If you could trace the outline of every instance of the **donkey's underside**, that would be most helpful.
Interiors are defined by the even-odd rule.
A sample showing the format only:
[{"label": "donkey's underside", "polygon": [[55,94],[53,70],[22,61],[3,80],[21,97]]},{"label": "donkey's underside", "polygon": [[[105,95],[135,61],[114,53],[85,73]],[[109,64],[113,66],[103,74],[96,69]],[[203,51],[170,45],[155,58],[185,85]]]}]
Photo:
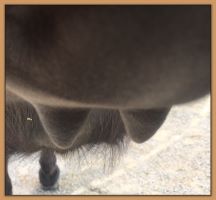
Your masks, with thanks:
[{"label": "donkey's underside", "polygon": [[[144,142],[156,132],[165,119],[172,105],[191,101],[210,92],[210,69],[211,15],[210,6],[92,6],[7,6],[6,7],[6,62],[6,161],[13,153],[30,153],[41,150],[39,178],[44,188],[50,188],[56,183],[59,173],[54,152],[64,153],[75,150],[85,145],[95,146],[95,144],[106,143],[112,146],[119,146],[124,143],[125,138],[129,138],[138,143]],[[6,194],[12,194],[12,185],[6,167]]]}]

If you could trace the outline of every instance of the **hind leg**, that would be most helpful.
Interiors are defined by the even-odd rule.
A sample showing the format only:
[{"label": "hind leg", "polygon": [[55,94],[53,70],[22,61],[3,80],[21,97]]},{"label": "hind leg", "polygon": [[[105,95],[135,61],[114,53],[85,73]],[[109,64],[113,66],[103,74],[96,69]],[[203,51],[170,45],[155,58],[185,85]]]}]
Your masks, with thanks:
[{"label": "hind leg", "polygon": [[56,157],[53,150],[45,149],[43,150],[42,150],[39,162],[41,167],[39,173],[39,178],[40,182],[45,190],[52,189],[53,189],[59,177],[60,171],[57,165],[56,164]]},{"label": "hind leg", "polygon": [[5,195],[12,195],[12,187],[11,180],[8,174],[8,172],[6,172],[5,183]]},{"label": "hind leg", "polygon": [[8,157],[6,156],[5,171],[5,195],[12,195],[12,185],[11,180],[8,173]]}]

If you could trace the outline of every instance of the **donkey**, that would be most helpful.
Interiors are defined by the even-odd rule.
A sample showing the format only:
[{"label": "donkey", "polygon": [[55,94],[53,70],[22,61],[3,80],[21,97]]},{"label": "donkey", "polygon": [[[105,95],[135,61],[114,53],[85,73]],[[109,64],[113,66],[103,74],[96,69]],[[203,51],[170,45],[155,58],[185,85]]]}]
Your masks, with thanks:
[{"label": "donkey", "polygon": [[6,95],[6,165],[5,194],[12,195],[12,184],[7,169],[7,163],[10,156],[15,153],[29,154],[41,150],[39,180],[45,189],[51,189],[58,180],[60,172],[56,162],[55,152],[64,154],[86,146],[91,147],[105,142],[112,148],[123,146],[127,138],[141,144],[149,139],[160,128],[173,105],[184,103],[202,97],[210,92],[211,46],[211,7],[207,5],[135,5],[63,5],[7,5],[5,9],[5,33],[6,43],[5,47]]}]

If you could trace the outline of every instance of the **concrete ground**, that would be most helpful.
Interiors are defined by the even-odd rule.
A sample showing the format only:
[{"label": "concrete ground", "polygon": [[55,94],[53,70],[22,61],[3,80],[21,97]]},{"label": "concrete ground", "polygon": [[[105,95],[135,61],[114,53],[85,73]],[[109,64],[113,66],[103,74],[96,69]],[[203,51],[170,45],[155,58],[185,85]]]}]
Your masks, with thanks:
[{"label": "concrete ground", "polygon": [[[104,152],[103,148],[94,149],[84,154],[69,155],[64,157],[57,155],[58,163],[61,171],[60,178],[55,190],[49,191],[43,191],[39,183],[38,176],[39,165],[38,162],[38,153],[29,157],[21,158],[13,155],[9,163],[9,173],[13,183],[13,191],[15,195],[98,195],[198,195],[210,195],[210,178],[210,97],[208,96],[197,101],[186,104],[173,107],[164,124],[152,138],[143,144],[136,144],[131,142],[127,150],[122,157],[118,158],[115,167],[111,167],[109,152]],[[106,153],[106,157],[102,156]]]}]

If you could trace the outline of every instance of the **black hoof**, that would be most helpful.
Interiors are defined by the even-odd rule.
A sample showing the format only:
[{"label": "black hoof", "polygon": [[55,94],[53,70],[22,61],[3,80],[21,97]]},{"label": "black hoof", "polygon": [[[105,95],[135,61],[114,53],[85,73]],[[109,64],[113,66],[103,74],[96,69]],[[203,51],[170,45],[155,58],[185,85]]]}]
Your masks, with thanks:
[{"label": "black hoof", "polygon": [[56,188],[58,178],[59,178],[60,171],[58,167],[56,166],[55,170],[51,173],[47,173],[45,172],[41,169],[40,168],[39,174],[39,178],[40,182],[42,185],[44,190],[51,190]]}]

